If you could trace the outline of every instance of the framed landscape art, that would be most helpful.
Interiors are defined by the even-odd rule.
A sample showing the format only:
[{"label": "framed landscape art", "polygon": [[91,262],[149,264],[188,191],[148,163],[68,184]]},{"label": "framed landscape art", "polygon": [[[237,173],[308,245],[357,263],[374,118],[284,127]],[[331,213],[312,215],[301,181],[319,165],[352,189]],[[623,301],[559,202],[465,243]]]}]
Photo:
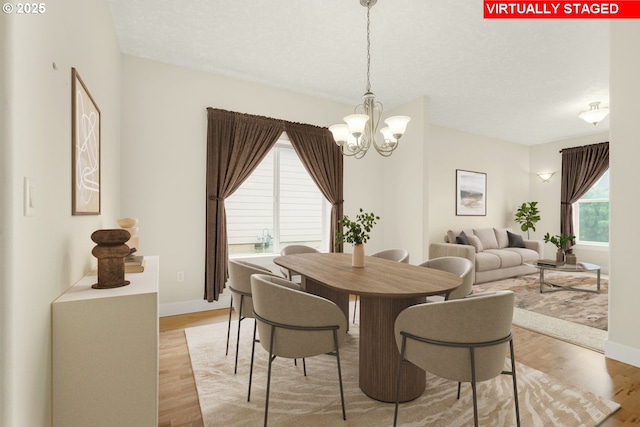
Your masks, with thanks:
[{"label": "framed landscape art", "polygon": [[486,173],[476,172],[457,169],[456,172],[456,215],[461,216],[486,216],[487,202],[487,186]]},{"label": "framed landscape art", "polygon": [[100,180],[101,176],[100,153],[101,148],[100,111],[89,91],[75,68],[72,68],[72,215],[99,215],[101,207]]}]

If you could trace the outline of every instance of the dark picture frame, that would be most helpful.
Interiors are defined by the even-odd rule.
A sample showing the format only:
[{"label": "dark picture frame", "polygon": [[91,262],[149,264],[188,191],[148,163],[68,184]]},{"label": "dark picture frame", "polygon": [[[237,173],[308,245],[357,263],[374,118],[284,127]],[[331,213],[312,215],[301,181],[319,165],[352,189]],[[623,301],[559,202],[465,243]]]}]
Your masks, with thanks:
[{"label": "dark picture frame", "polygon": [[72,211],[72,215],[99,215],[101,211],[101,112],[76,69],[72,67]]},{"label": "dark picture frame", "polygon": [[487,208],[487,173],[470,171],[466,170],[456,169],[456,216],[486,216]]}]

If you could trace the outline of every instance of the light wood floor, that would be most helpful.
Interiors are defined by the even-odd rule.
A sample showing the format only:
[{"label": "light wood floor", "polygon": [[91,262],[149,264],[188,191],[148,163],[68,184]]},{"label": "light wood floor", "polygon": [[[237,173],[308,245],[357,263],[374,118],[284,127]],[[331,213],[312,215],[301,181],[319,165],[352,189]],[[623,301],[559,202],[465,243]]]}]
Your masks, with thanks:
[{"label": "light wood floor", "polygon": [[[602,354],[540,334],[513,326],[514,342],[517,361],[584,389],[621,404],[622,408],[601,425],[605,427],[640,425],[640,369],[629,365],[605,358]],[[179,426],[192,427],[203,425],[184,332],[184,328],[219,322],[226,322],[228,318],[228,310],[217,310],[204,312],[160,318],[159,427]]]}]

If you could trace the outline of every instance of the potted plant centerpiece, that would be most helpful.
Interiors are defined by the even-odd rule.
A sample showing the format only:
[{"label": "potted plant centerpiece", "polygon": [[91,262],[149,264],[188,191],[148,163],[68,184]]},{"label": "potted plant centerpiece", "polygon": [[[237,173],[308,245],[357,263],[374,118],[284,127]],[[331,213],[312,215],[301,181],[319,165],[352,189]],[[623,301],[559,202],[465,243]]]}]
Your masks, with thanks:
[{"label": "potted plant centerpiece", "polygon": [[571,234],[568,235],[562,234],[551,236],[547,232],[543,238],[545,243],[550,243],[554,244],[557,248],[556,261],[564,263],[565,251],[569,243],[575,239],[575,235]]},{"label": "potted plant centerpiece", "polygon": [[541,219],[539,210],[537,208],[537,201],[523,203],[517,210],[515,216],[515,222],[521,224],[521,229],[523,232],[527,232],[527,239],[530,239],[529,230],[536,231],[535,224]]},{"label": "potted plant centerpiece", "polygon": [[353,245],[352,264],[355,267],[364,267],[364,245],[370,237],[369,233],[371,232],[373,225],[381,218],[373,213],[365,213],[360,207],[360,213],[356,215],[355,220],[351,220],[346,214],[338,223],[345,229],[342,231],[337,231],[336,236],[337,244],[346,242]]}]

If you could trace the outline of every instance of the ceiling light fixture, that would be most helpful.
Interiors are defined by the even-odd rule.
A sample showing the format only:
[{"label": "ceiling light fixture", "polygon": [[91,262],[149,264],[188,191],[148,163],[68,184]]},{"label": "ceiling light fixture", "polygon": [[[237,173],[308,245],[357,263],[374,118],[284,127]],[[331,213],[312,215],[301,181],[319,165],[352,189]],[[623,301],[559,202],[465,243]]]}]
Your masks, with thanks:
[{"label": "ceiling light fixture", "polygon": [[591,123],[595,126],[599,122],[605,118],[609,113],[609,109],[605,107],[603,108],[599,108],[600,102],[594,102],[589,104],[590,108],[589,110],[583,111],[579,113],[579,117],[589,123]]},{"label": "ceiling light fixture", "polygon": [[380,129],[382,136],[382,142],[377,142],[376,133],[379,121],[383,111],[382,103],[375,101],[375,95],[371,92],[370,75],[370,11],[372,6],[376,4],[377,0],[360,0],[361,5],[367,7],[367,80],[366,91],[363,97],[363,103],[355,107],[354,114],[344,117],[345,124],[339,124],[329,127],[337,144],[341,148],[343,155],[362,159],[372,144],[378,153],[388,158],[398,146],[398,141],[405,132],[407,124],[411,118],[407,116],[395,116],[383,120],[387,126]]}]

